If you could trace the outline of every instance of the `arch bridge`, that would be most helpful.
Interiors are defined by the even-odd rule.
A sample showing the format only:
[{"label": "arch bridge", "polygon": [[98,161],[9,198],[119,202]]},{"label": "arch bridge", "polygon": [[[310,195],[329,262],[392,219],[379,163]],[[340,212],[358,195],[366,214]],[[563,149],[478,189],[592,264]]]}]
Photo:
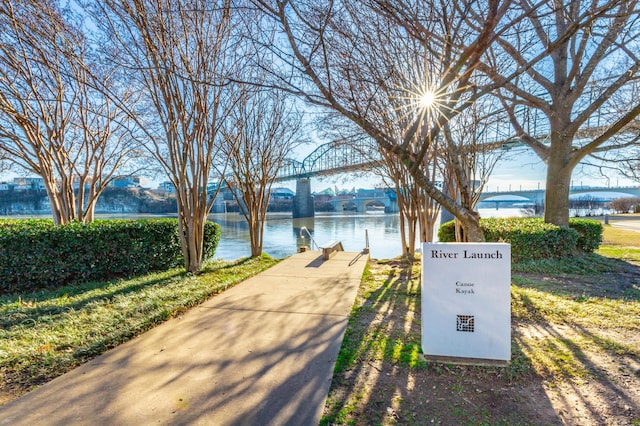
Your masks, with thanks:
[{"label": "arch bridge", "polygon": [[[488,192],[483,192],[480,197],[479,202],[482,203],[495,205],[496,208],[516,205],[519,204],[543,204],[545,197],[545,189],[534,189],[528,190],[511,190]],[[595,202],[608,202],[614,199],[626,197],[640,197],[640,186],[618,187],[603,187],[575,186],[570,189],[570,196],[572,199],[589,198]]]}]

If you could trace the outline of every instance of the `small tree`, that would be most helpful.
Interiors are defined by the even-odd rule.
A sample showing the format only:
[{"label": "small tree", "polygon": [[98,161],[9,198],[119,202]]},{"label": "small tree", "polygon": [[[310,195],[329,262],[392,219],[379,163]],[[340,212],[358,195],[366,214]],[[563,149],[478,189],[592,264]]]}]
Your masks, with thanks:
[{"label": "small tree", "polygon": [[260,256],[262,252],[265,221],[273,183],[277,176],[278,171],[285,163],[285,159],[300,142],[301,115],[295,108],[295,102],[283,92],[275,90],[261,90],[245,85],[241,98],[225,124],[222,132],[225,138],[224,152],[229,159],[229,172],[225,178],[227,185],[235,190],[234,195],[241,206],[240,211],[248,222],[252,257]]},{"label": "small tree", "polygon": [[[444,186],[450,197],[457,200],[459,204],[471,211],[475,212],[482,192],[497,162],[501,159],[505,152],[502,148],[502,135],[498,130],[502,126],[498,125],[504,118],[504,114],[493,112],[495,105],[490,104],[490,100],[483,98],[451,119],[443,128],[443,136],[454,155],[443,155],[444,167],[441,163],[441,176],[444,176]],[[468,239],[459,221],[456,219],[456,241],[464,241]]]},{"label": "small tree", "polygon": [[149,103],[146,110],[132,110],[121,104],[137,121],[148,142],[146,146],[161,166],[176,190],[180,235],[186,270],[197,271],[202,268],[204,226],[213,203],[208,183],[216,162],[226,160],[221,149],[222,138],[219,130],[234,107],[236,95],[229,81],[239,63],[243,52],[236,49],[240,36],[236,32],[237,16],[230,0],[197,0],[186,2],[175,0],[106,0],[91,2],[88,6],[107,39],[102,42],[110,46],[113,61],[120,61],[130,72],[128,78],[137,84]]},{"label": "small tree", "polygon": [[625,197],[623,198],[619,198],[615,200],[612,200],[610,204],[612,209],[618,213],[628,213],[634,210],[636,206],[640,206],[640,198],[636,197]]},{"label": "small tree", "polygon": [[[2,33],[0,44],[0,156],[13,165],[43,178],[55,224],[65,224],[73,220],[93,221],[95,204],[114,174],[124,169],[133,156],[136,147],[126,128],[126,116],[115,110],[110,102],[91,87],[113,84],[110,75],[101,75],[90,57],[90,49],[77,21],[69,10],[61,10],[56,1],[20,2],[11,0],[0,4],[0,29]],[[119,92],[122,103],[131,100],[130,94]]]}]

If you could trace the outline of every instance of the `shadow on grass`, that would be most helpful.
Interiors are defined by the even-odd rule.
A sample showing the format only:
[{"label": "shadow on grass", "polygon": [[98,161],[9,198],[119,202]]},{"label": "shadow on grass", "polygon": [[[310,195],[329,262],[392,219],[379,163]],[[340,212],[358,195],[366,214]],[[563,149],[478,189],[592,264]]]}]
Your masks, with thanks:
[{"label": "shadow on grass", "polygon": [[[138,292],[145,288],[158,285],[165,285],[177,279],[185,276],[184,271],[176,270],[173,272],[165,273],[162,278],[155,278],[156,274],[152,274],[148,279],[138,278],[112,280],[107,282],[93,282],[61,287],[55,290],[45,290],[32,293],[14,295],[0,299],[1,304],[14,306],[3,309],[3,314],[0,320],[0,327],[6,329],[19,325],[26,328],[30,324],[35,325],[37,320],[45,316],[60,315],[72,310],[80,310],[95,302],[112,300],[119,295],[125,295]],[[37,303],[51,301],[51,305],[39,305]]]},{"label": "shadow on grass", "polygon": [[561,424],[560,420],[555,413],[544,391],[542,379],[531,372],[531,364],[516,343],[514,347],[514,359],[509,367],[492,367],[462,366],[424,361],[420,356],[421,325],[420,320],[420,276],[411,264],[395,262],[384,267],[392,269],[383,279],[366,278],[358,305],[353,311],[338,360],[322,424],[469,424]]},{"label": "shadow on grass", "polygon": [[[85,308],[93,303],[111,301],[120,296],[136,293],[146,288],[157,286],[166,286],[179,279],[183,279],[188,274],[181,268],[162,272],[154,272],[140,276],[110,280],[105,282],[90,282],[67,285],[56,289],[4,296],[0,297],[0,310],[2,314],[0,321],[0,328],[7,329],[19,325],[23,327],[36,324],[36,321],[44,316],[51,316],[60,315],[73,310],[77,311]],[[251,258],[243,258],[234,262],[212,263],[205,266],[197,275],[219,272],[223,273],[251,262]],[[44,305],[39,302],[52,302]],[[1,305],[5,305],[6,309],[1,309]]]},{"label": "shadow on grass", "polygon": [[640,300],[640,265],[634,263],[595,254],[589,254],[560,260],[547,260],[515,264],[513,268],[514,277],[523,279],[518,280],[518,286],[544,291],[557,296],[569,297],[577,301],[585,301],[593,297],[620,300]]},{"label": "shadow on grass", "polygon": [[534,324],[521,324],[513,335],[514,341],[521,352],[547,382],[553,383],[556,388],[554,406],[565,424],[624,424],[631,419],[640,419],[640,406],[637,394],[637,385],[633,388],[630,384],[638,381],[632,377],[640,375],[640,358],[637,353],[631,353],[614,340],[575,325],[567,326],[559,326],[543,321],[538,321]]},{"label": "shadow on grass", "polygon": [[514,340],[537,372],[548,381],[557,384],[555,407],[563,415],[563,421],[570,424],[626,424],[632,419],[640,420],[640,389],[637,379],[640,374],[640,353],[637,346],[637,333],[640,321],[633,321],[640,295],[640,267],[632,263],[590,254],[587,258],[606,266],[596,275],[578,274],[574,268],[567,274],[516,273],[513,280],[516,286],[512,288],[512,306],[516,315]]},{"label": "shadow on grass", "polygon": [[105,351],[202,302],[212,295],[218,293],[235,284],[255,272],[249,263],[254,262],[258,265],[270,264],[249,259],[242,259],[235,262],[220,262],[206,266],[200,274],[214,274],[201,280],[190,281],[189,275],[180,269],[150,274],[142,277],[104,282],[85,283],[58,289],[54,291],[42,291],[2,299],[0,306],[0,329],[4,329],[7,347],[11,346],[11,356],[0,362],[0,376],[5,380],[0,385],[0,390],[18,394],[36,385],[44,383],[87,360]]}]

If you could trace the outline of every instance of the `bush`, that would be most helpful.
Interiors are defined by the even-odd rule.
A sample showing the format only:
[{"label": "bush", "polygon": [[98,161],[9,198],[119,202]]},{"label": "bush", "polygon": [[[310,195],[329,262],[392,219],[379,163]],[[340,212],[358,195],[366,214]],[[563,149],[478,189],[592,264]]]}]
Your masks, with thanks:
[{"label": "bush", "polygon": [[455,220],[451,220],[440,225],[437,236],[438,236],[438,241],[443,242],[456,242],[455,235]]},{"label": "bush", "polygon": [[[172,268],[181,265],[183,261],[181,246],[177,232],[178,226],[176,219],[124,220],[97,220],[91,224],[73,223],[63,226],[55,226],[51,220],[35,219],[31,220],[0,220],[0,293],[31,291],[47,287],[54,287],[82,281],[97,280],[128,276]],[[212,257],[219,241],[220,235],[220,226],[209,221],[205,228],[204,259]]]},{"label": "bush", "polygon": [[596,250],[600,245],[602,241],[603,227],[600,221],[585,219],[577,219],[573,218],[569,220],[569,227],[577,231],[579,235],[577,243],[577,249],[584,252],[590,253]]},{"label": "bush", "polygon": [[[480,224],[484,232],[487,242],[506,242],[511,244],[512,262],[549,258],[557,258],[574,254],[578,247],[579,233],[573,229],[560,227],[546,223],[540,218],[513,218],[503,219],[489,218],[480,220]],[[454,221],[443,224],[440,228],[438,234],[439,242],[455,242]]]}]

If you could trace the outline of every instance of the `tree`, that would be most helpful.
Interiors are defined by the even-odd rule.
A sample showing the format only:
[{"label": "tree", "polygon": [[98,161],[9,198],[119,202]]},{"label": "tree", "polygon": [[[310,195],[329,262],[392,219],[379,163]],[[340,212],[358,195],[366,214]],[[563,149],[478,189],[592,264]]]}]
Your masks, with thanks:
[{"label": "tree", "polygon": [[[338,112],[357,125],[384,150],[397,156],[398,162],[404,165],[416,183],[430,196],[460,219],[470,240],[483,242],[484,238],[477,213],[462,206],[442,191],[422,170],[423,162],[446,122],[472,103],[476,95],[473,83],[476,67],[491,42],[509,3],[501,0],[448,2],[442,1],[411,2],[407,1],[371,0],[356,3],[339,1],[324,3],[302,0],[255,0],[279,25],[286,38],[288,51],[280,45],[273,48],[283,62],[294,67],[294,79],[280,73],[276,84],[285,84],[289,90],[300,95],[309,102]],[[381,114],[391,111],[388,101],[392,97],[405,100],[405,106],[421,113],[411,114],[413,121],[404,130],[401,140],[391,133],[379,119]],[[390,77],[405,65],[401,51],[415,57],[408,64],[424,63],[426,74],[416,73],[415,80],[401,87],[388,83]],[[446,145],[444,149],[453,156],[457,155],[454,147]],[[427,105],[420,102],[426,96],[436,101]],[[457,178],[466,179],[463,172],[451,171]],[[468,182],[460,181],[460,187],[469,186]],[[412,142],[416,136],[421,141],[417,145]],[[458,167],[457,162],[452,161],[452,167]]]},{"label": "tree", "polygon": [[[512,31],[502,34],[494,45],[490,61],[481,67],[486,74],[501,85],[499,95],[519,138],[534,150],[547,164],[545,211],[545,221],[567,227],[569,216],[569,193],[573,169],[587,156],[603,151],[617,149],[637,143],[638,137],[621,138],[611,144],[611,137],[625,132],[625,128],[636,120],[640,111],[640,103],[631,89],[640,77],[640,57],[638,53],[640,45],[640,11],[637,0],[609,0],[602,2],[582,0],[544,0],[534,5],[526,0],[518,0],[514,12],[526,17]],[[508,79],[507,75],[518,69],[526,71],[514,79]]]},{"label": "tree", "polygon": [[252,258],[262,254],[264,224],[271,195],[271,189],[280,168],[285,164],[285,160],[293,148],[300,143],[301,114],[296,111],[293,99],[281,91],[256,89],[245,85],[241,99],[225,124],[223,131],[226,142],[224,146],[225,155],[229,158],[229,171],[225,177],[226,184],[232,188],[238,202],[241,206],[240,211],[248,222]]},{"label": "tree", "polygon": [[623,198],[619,198],[611,201],[610,205],[613,210],[618,213],[628,213],[636,208],[640,205],[640,197],[625,197]]},{"label": "tree", "polygon": [[[457,115],[444,125],[442,136],[455,155],[444,155],[442,159],[441,174],[444,178],[444,188],[452,198],[456,199],[460,205],[472,211],[476,209],[482,192],[495,166],[505,153],[504,137],[501,123],[505,118],[504,113],[496,109],[491,100],[485,97],[478,100],[474,104]],[[466,241],[467,237],[460,223],[456,220],[456,241]],[[447,170],[458,170],[459,176],[451,175]],[[458,185],[462,181],[467,185]]]},{"label": "tree", "polygon": [[[413,257],[415,253],[415,247],[416,241],[427,242],[433,241],[434,227],[440,211],[438,204],[415,183],[405,167],[397,161],[396,156],[380,149],[380,154],[383,158],[384,182],[389,181],[395,190],[399,213],[400,230],[401,242],[404,256]],[[432,164],[425,167],[424,172],[430,173],[429,180],[436,182],[440,170]],[[431,154],[428,158],[433,160],[437,158]]]},{"label": "tree", "polygon": [[[55,224],[65,224],[73,220],[88,222],[93,220],[96,201],[115,173],[125,168],[135,147],[126,129],[126,118],[116,111],[111,103],[92,88],[98,84],[112,85],[111,76],[100,74],[92,62],[87,42],[76,19],[70,11],[61,9],[56,1],[6,1],[0,7],[0,156],[17,167],[42,177],[50,203]],[[131,97],[125,93],[119,93],[124,102]]]},{"label": "tree", "polygon": [[108,0],[94,2],[90,8],[112,47],[114,61],[120,61],[130,72],[130,78],[136,81],[147,98],[149,106],[145,116],[138,111],[129,111],[135,117],[149,142],[148,148],[159,163],[176,189],[180,235],[186,270],[197,271],[202,267],[204,227],[214,199],[209,193],[209,179],[214,171],[214,161],[225,161],[221,148],[223,123],[234,107],[234,93],[229,83],[243,53],[234,49],[239,36],[234,32],[237,24],[235,10],[230,0],[195,0],[187,3],[177,0]]}]

